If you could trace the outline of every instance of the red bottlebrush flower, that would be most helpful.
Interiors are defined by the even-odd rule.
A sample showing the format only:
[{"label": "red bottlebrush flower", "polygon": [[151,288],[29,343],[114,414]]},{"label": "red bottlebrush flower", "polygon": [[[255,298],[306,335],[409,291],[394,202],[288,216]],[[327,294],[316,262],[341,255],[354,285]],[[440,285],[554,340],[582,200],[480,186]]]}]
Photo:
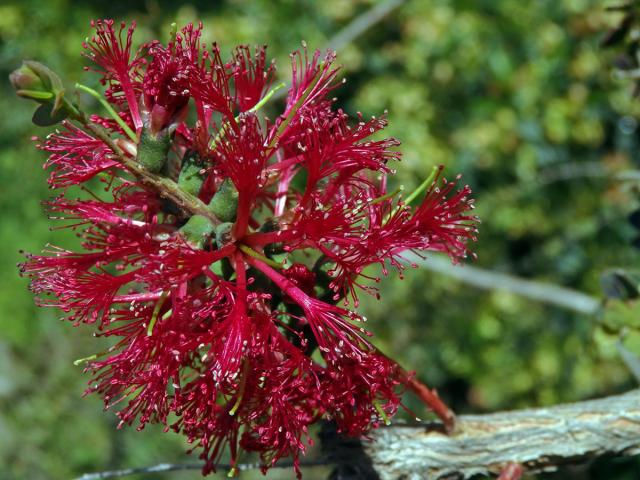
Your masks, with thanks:
[{"label": "red bottlebrush flower", "polygon": [[257,117],[252,114],[246,114],[237,123],[234,121],[230,122],[225,135],[218,143],[214,153],[217,161],[215,169],[220,169],[220,177],[230,179],[238,192],[237,218],[234,230],[235,236],[244,236],[251,214],[259,193],[268,179],[265,169],[268,154],[265,143],[265,139],[261,131]]},{"label": "red bottlebrush flower", "polygon": [[119,164],[111,155],[110,149],[101,141],[88,134],[69,122],[63,124],[65,131],[50,134],[44,143],[40,143],[37,147],[51,154],[43,166],[46,168],[53,167],[49,178],[49,184],[54,188],[76,185],[89,180],[96,175]]},{"label": "red bottlebrush flower", "polygon": [[243,45],[237,47],[234,55],[231,74],[233,78],[235,95],[234,101],[240,111],[245,112],[254,107],[267,93],[272,83],[275,69],[275,65],[272,62],[267,68],[266,61],[266,45],[256,49],[255,55],[252,59],[250,47]]},{"label": "red bottlebrush flower", "polygon": [[222,59],[218,44],[214,44],[210,51],[203,52],[203,60],[196,69],[192,69],[191,88],[192,96],[196,104],[199,121],[208,128],[211,122],[211,117],[214,112],[219,113],[224,121],[231,121],[234,117],[231,89],[231,83],[232,73]]},{"label": "red bottlebrush flower", "polygon": [[196,28],[192,25],[187,25],[179,35],[165,47],[158,42],[154,42],[148,47],[151,60],[143,78],[144,116],[147,116],[146,125],[153,134],[173,124],[177,125],[186,113],[186,107],[191,97],[190,85],[192,77],[192,70],[200,68],[201,58],[200,38],[202,26]]},{"label": "red bottlebrush flower", "polygon": [[95,20],[92,24],[97,33],[83,44],[86,51],[84,55],[96,64],[95,70],[102,74],[102,83],[109,86],[107,94],[111,101],[115,103],[124,103],[128,107],[137,130],[142,125],[137,98],[139,94],[140,69],[144,66],[145,61],[141,56],[141,51],[132,57],[132,36],[136,25],[134,21],[127,29],[126,37],[124,41],[122,35],[126,25],[123,21],[120,25],[119,33],[116,33],[113,20]]},{"label": "red bottlebrush flower", "polygon": [[[95,324],[99,335],[113,340],[110,348],[81,360],[94,377],[88,391],[103,395],[107,408],[117,408],[122,424],[157,422],[186,436],[205,461],[204,473],[214,471],[226,447],[235,463],[241,449],[259,453],[265,470],[284,457],[291,456],[300,477],[298,458],[310,442],[309,427],[322,418],[333,419],[342,432],[362,435],[396,413],[404,389],[417,390],[415,379],[374,347],[355,308],[361,290],[376,293],[364,268],[379,263],[385,275],[389,265],[400,271],[407,267],[403,253],[446,252],[455,262],[466,256],[477,229],[468,186],[454,192],[455,182],[439,181],[439,172],[404,201],[388,189],[389,163],[399,159],[397,139],[370,139],[386,127],[386,118],[352,120],[326,97],[337,86],[333,53],[308,55],[306,50],[292,54],[293,76],[284,110],[275,120],[261,121],[256,112],[270,98],[274,67],[266,61],[265,48],[238,47],[226,63],[216,44],[209,48],[200,42],[201,26],[188,25],[165,46],[156,40],[131,54],[133,26],[116,31],[110,19],[93,23],[97,34],[83,46],[103,76],[111,117],[103,118],[64,104],[69,120],[38,147],[49,153],[50,186],[63,189],[60,196],[46,203],[52,216],[77,232],[83,250],[76,252],[51,247],[40,256],[29,255],[21,267],[41,305],[58,307],[76,323]],[[67,186],[81,185],[92,199],[67,199]],[[98,176],[106,188],[95,195],[86,183]],[[439,402],[436,412],[450,422],[447,408]],[[425,389],[422,398],[438,398]]]}]

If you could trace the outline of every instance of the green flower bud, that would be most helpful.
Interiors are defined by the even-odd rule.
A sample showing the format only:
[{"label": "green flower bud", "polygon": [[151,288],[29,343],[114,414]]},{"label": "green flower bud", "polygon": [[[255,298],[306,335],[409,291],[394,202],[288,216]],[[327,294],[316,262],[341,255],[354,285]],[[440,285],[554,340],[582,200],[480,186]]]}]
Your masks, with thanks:
[{"label": "green flower bud", "polygon": [[22,66],[18,69],[11,73],[9,77],[12,84],[17,91],[18,95],[22,95],[21,91],[48,92],[55,94],[57,90],[62,90],[62,83],[59,77],[54,72],[44,65],[38,62],[32,61],[23,61]]},{"label": "green flower bud", "polygon": [[199,193],[204,180],[204,178],[201,172],[203,167],[199,157],[196,152],[191,151],[186,153],[183,160],[181,169],[178,180],[179,187],[184,191],[194,196],[198,196]]},{"label": "green flower bud", "polygon": [[[226,222],[219,225],[215,228],[215,232],[216,244],[218,248],[221,248],[232,240],[232,235],[233,223],[229,222]],[[235,271],[228,258],[224,257],[220,262],[220,273],[224,279],[230,279]]]},{"label": "green flower bud", "polygon": [[202,249],[207,245],[211,235],[214,231],[214,227],[206,217],[199,215],[193,215],[187,222],[187,223],[180,228],[179,232],[183,237],[193,248]]},{"label": "green flower bud", "polygon": [[53,95],[41,77],[25,62],[20,68],[12,72],[9,76],[10,81],[19,96],[27,96],[22,92],[29,91],[37,93],[48,93],[48,98],[52,98]]},{"label": "green flower bud", "polygon": [[235,186],[230,179],[225,179],[221,184],[218,190],[210,202],[209,207],[216,217],[223,222],[231,222],[235,221],[237,212],[239,194]]},{"label": "green flower bud", "polygon": [[219,225],[215,228],[216,243],[219,249],[228,244],[232,239],[231,237],[232,233],[233,223],[229,222],[226,222]]},{"label": "green flower bud", "polygon": [[140,141],[137,147],[137,154],[136,159],[139,164],[144,167],[150,172],[157,173],[161,171],[167,160],[167,156],[172,144],[172,136],[165,131],[160,132],[156,135],[151,134],[146,128],[142,130]]},{"label": "green flower bud", "polygon": [[29,99],[34,100],[42,105],[38,109],[34,115],[33,121],[36,125],[45,126],[52,125],[59,122],[65,118],[68,114],[67,110],[63,101],[64,93],[64,89],[61,81],[57,74],[41,63],[33,61],[24,61],[22,66],[10,74],[9,79],[15,89],[18,96]]}]

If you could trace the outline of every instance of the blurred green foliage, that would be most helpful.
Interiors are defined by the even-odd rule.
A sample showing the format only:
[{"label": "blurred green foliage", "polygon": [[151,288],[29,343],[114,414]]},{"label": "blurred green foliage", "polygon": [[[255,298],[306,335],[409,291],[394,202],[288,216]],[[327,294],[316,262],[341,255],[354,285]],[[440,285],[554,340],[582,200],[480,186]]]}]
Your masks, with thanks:
[{"label": "blurred green foliage", "polygon": [[[597,46],[605,31],[622,17],[604,10],[605,3],[592,0],[469,0],[447,1],[410,0],[338,53],[348,81],[336,94],[345,110],[373,115],[389,109],[389,134],[403,140],[404,161],[398,167],[398,182],[416,186],[434,164],[444,163],[450,176],[460,172],[474,190],[481,221],[477,266],[559,284],[600,297],[599,277],[606,268],[633,265],[639,257],[630,245],[635,233],[625,218],[638,204],[634,183],[615,180],[616,173],[639,167],[637,122],[640,104],[631,97],[632,84],[613,80],[610,65],[612,56]],[[217,40],[227,52],[237,43],[268,44],[284,80],[288,74],[288,53],[305,40],[313,48],[319,47],[356,16],[376,3],[372,0],[145,1],[5,0],[0,5],[0,238],[0,460],[0,478],[30,479],[67,478],[89,471],[169,461],[186,461],[180,439],[150,427],[143,432],[116,430],[113,413],[103,414],[99,398],[80,398],[87,378],[71,362],[98,350],[88,328],[75,329],[57,319],[58,312],[35,308],[25,280],[17,277],[18,249],[37,252],[47,243],[74,245],[72,231],[52,231],[39,203],[53,194],[46,186],[42,154],[35,149],[29,137],[47,134],[30,123],[31,106],[14,97],[6,77],[24,58],[44,61],[70,84],[87,76],[81,72],[80,41],[89,34],[89,19],[103,17],[138,21],[138,42],[168,35],[170,22],[204,21],[206,42]],[[615,348],[597,348],[602,325],[637,320],[638,308],[627,303],[594,317],[546,306],[503,292],[478,290],[428,271],[408,271],[404,280],[384,279],[381,302],[370,298],[362,303],[380,347],[439,391],[458,411],[480,411],[550,404],[618,392],[634,385]],[[586,478],[637,478],[634,461],[623,461],[603,467],[600,462],[578,473]],[[154,478],[198,478],[198,472],[183,472]],[[324,478],[327,470],[313,470],[304,478]],[[268,478],[290,478],[290,472],[274,472]],[[422,413],[415,399],[407,398],[407,406]],[[574,478],[575,469],[553,478]]]}]

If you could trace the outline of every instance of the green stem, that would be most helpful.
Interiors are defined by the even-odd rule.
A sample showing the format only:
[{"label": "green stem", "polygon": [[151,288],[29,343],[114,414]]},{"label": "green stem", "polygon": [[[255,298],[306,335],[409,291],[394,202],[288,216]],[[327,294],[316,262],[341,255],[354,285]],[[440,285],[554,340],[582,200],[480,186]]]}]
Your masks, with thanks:
[{"label": "green stem", "polygon": [[[253,113],[263,107],[271,98],[277,91],[284,87],[285,87],[285,83],[281,82],[273,88],[257,103],[250,109],[249,108],[248,112]],[[237,121],[239,119],[240,115],[239,114],[236,118]]]},{"label": "green stem", "polygon": [[323,75],[324,61],[321,61],[318,66],[318,71],[315,78],[303,93],[303,94],[291,110],[285,119],[279,126],[273,138],[268,145],[268,149],[271,150],[277,143],[279,139],[286,129],[296,113],[303,104],[320,81]]},{"label": "green stem", "polygon": [[234,416],[236,413],[242,401],[246,387],[247,377],[249,370],[249,361],[245,358],[243,361],[240,384],[239,389],[235,403],[229,412],[229,416]]},{"label": "green stem", "polygon": [[440,169],[439,167],[435,166],[432,170],[431,174],[406,198],[405,202],[406,206],[410,204],[433,183]]},{"label": "green stem", "polygon": [[268,265],[274,268],[283,269],[282,264],[274,261],[254,250],[248,246],[243,244],[239,244],[238,247],[242,252],[254,258],[259,260]]},{"label": "green stem", "polygon": [[[236,116],[234,119],[237,123],[239,121],[243,114],[250,113],[254,113],[264,106],[271,98],[276,92],[285,86],[284,81],[273,88],[257,103],[253,107],[246,111]],[[225,136],[230,124],[227,120],[222,126],[210,144],[210,148],[214,148],[221,139]]]},{"label": "green stem", "polygon": [[80,358],[73,361],[73,365],[77,366],[83,363],[87,363],[98,358],[103,356],[111,352],[116,348],[112,347],[111,347],[107,349],[86,357]]},{"label": "green stem", "polygon": [[168,296],[168,291],[163,291],[159,299],[154,308],[150,322],[147,329],[147,336],[152,336],[154,326],[155,326],[160,311],[166,300]]},{"label": "green stem", "polygon": [[397,189],[382,196],[376,198],[370,202],[369,201],[369,205],[373,205],[384,201],[395,196],[404,190],[404,186],[402,184],[401,186],[397,188]]},{"label": "green stem", "polygon": [[77,83],[75,85],[76,89],[80,90],[92,96],[106,109],[109,114],[118,124],[125,132],[133,142],[137,144],[138,140],[137,136],[133,130],[128,126],[111,106],[101,94],[87,86]]},{"label": "green stem", "polygon": [[83,116],[76,106],[74,105],[65,98],[64,99],[64,96],[62,100],[64,109],[71,115],[71,117],[79,121],[83,118]]},{"label": "green stem", "polygon": [[373,400],[373,405],[377,412],[380,416],[385,424],[385,425],[389,425],[392,423],[391,422],[388,416],[380,404],[378,400]]},{"label": "green stem", "polygon": [[[437,167],[433,167],[431,174],[407,197],[404,203],[405,206],[408,206],[430,186],[432,185],[441,167]],[[383,225],[387,223],[391,217],[397,213],[400,210],[401,206],[397,205],[392,211],[387,214],[383,221]]]},{"label": "green stem", "polygon": [[84,113],[76,109],[76,113],[73,113],[73,118],[81,123],[87,130],[111,149],[125,168],[137,177],[144,183],[156,189],[161,196],[171,200],[181,209],[194,215],[197,214],[206,217],[214,225],[220,224],[219,220],[210,210],[207,205],[198,198],[182,190],[177,183],[168,178],[148,172],[145,168],[140,166],[136,161],[130,158],[118,147],[105,129],[101,126],[90,122]]}]

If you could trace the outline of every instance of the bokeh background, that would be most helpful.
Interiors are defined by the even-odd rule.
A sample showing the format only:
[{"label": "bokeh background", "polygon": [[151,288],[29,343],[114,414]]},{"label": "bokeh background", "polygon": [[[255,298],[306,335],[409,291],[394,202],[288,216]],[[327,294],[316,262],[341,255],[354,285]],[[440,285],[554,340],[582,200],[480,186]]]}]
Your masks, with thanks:
[{"label": "bokeh background", "polygon": [[[566,308],[502,290],[489,274],[470,285],[471,272],[461,280],[427,268],[408,271],[404,279],[388,278],[383,282],[382,301],[368,300],[362,305],[381,348],[439,391],[459,412],[481,412],[578,400],[624,391],[636,385],[615,344],[621,330],[631,332],[622,339],[628,353],[640,350],[633,327],[638,321],[631,302],[604,303],[599,279],[608,268],[632,267],[639,259],[632,245],[636,233],[626,217],[639,206],[633,172],[639,165],[637,121],[640,103],[631,96],[632,84],[612,75],[612,54],[598,46],[608,28],[620,21],[620,14],[604,11],[609,2],[585,0],[407,0],[338,52],[348,83],[335,93],[348,112],[361,111],[367,116],[389,110],[389,134],[402,139],[404,158],[398,169],[398,182],[410,188],[423,180],[433,164],[444,164],[450,177],[459,172],[474,191],[482,223],[474,267],[589,294],[596,308]],[[381,2],[370,0],[143,1],[3,0],[0,9],[0,479],[68,479],[86,472],[157,463],[190,461],[181,438],[156,428],[116,430],[113,412],[103,413],[100,399],[81,396],[88,379],[72,361],[97,351],[89,327],[75,329],[55,312],[36,308],[15,264],[21,259],[20,250],[39,252],[44,244],[75,245],[72,231],[53,231],[39,203],[54,194],[47,187],[42,155],[29,138],[48,133],[30,123],[33,106],[14,97],[6,77],[24,59],[41,60],[59,72],[70,87],[76,80],[95,85],[95,78],[82,72],[81,42],[90,32],[89,19],[104,17],[138,21],[137,41],[167,37],[170,23],[204,22],[206,42],[217,40],[227,52],[237,43],[268,44],[283,80],[289,73],[288,53],[305,40],[311,48],[322,48],[353,20]],[[535,478],[640,479],[640,465],[633,459],[609,459]],[[148,479],[197,479],[198,471],[144,476]],[[305,478],[326,478],[327,469],[308,469]],[[274,471],[268,478],[293,478],[292,472]],[[415,399],[407,398],[406,405],[422,413]]]}]

